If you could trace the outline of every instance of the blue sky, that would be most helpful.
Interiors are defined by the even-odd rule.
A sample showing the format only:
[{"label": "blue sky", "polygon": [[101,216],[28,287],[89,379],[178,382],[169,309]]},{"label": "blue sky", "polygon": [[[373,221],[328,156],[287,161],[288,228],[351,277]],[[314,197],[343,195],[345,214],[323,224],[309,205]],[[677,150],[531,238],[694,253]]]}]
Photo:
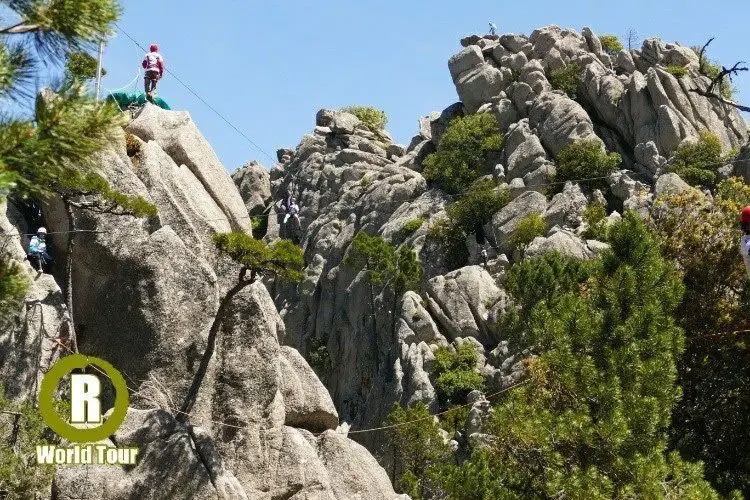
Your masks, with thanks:
[{"label": "blue sky", "polygon": [[[143,45],[158,41],[169,68],[274,158],[259,152],[168,75],[160,85],[160,95],[175,109],[188,110],[230,172],[253,158],[270,167],[279,147],[295,147],[302,135],[312,130],[317,109],[357,104],[370,104],[385,110],[389,117],[388,129],[397,141],[406,144],[417,129],[418,117],[453,103],[457,98],[447,67],[447,59],[461,48],[458,39],[474,32],[484,33],[490,18],[501,32],[529,33],[536,27],[552,24],[579,29],[588,25],[597,33],[613,33],[623,37],[633,28],[641,39],[654,36],[688,45],[700,45],[712,36],[716,36],[709,55],[727,65],[750,57],[746,24],[750,14],[750,1],[715,1],[708,4],[694,0],[634,0],[626,2],[560,1],[507,2],[476,0],[470,2],[410,0],[406,1],[380,0],[259,1],[221,0],[199,2],[192,0],[128,0],[120,25]],[[143,53],[120,33],[106,47],[104,87],[119,88],[134,79]],[[737,79],[740,99],[750,103],[750,72]]]}]

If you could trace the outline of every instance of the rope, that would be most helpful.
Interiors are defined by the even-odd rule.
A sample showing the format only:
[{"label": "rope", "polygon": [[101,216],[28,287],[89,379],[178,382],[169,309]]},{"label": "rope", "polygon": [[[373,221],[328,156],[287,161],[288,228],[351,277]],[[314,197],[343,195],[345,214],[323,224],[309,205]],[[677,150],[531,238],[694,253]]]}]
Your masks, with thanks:
[{"label": "rope", "polygon": [[[349,431],[345,433],[341,432],[338,434],[357,434],[380,431],[412,424],[446,414],[456,409],[470,406],[474,403],[468,403],[463,405],[455,406],[448,410],[433,414],[428,417],[424,417],[410,421],[385,426]],[[166,409],[176,414],[180,414],[198,421],[205,423],[211,423],[225,427],[240,430],[250,430],[253,428],[246,425],[240,426],[222,421],[202,418],[196,419],[190,414],[171,407],[166,407]],[[486,399],[493,398],[529,382],[530,378],[522,381],[500,390],[485,396]],[[57,339],[53,339],[56,343],[70,354],[75,354],[69,347]],[[92,363],[91,367],[105,377],[109,378],[108,374]],[[126,384],[127,389],[134,394],[139,392]],[[328,431],[324,431],[313,435],[319,436]]]},{"label": "rope", "polygon": [[110,94],[123,90],[129,89],[137,84],[137,82],[141,77],[141,70],[140,67],[137,71],[135,78],[129,83],[126,85],[120,88],[114,89],[105,88],[105,92],[106,91]]},{"label": "rope", "polygon": [[[220,118],[231,128],[235,131],[256,149],[267,157],[273,162],[276,161],[274,157],[268,153],[256,143],[246,134],[202,97],[188,85],[177,76],[174,72],[167,68],[166,72],[170,75],[180,84],[184,87],[194,96],[205,105]],[[125,30],[115,22],[114,24],[136,47],[145,52],[149,52]]]},{"label": "rope", "polygon": [[[47,235],[61,234],[84,233],[105,233],[105,231],[76,229],[72,231],[60,231],[48,232]],[[34,236],[38,233],[9,233],[0,235],[5,238],[17,237],[22,236]]]}]

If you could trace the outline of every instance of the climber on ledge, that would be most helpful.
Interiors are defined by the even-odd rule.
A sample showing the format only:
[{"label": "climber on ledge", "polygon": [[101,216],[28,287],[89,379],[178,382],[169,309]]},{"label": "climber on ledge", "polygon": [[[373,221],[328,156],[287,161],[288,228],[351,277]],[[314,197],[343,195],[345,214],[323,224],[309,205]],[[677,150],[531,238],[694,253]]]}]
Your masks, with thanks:
[{"label": "climber on ledge", "polygon": [[741,252],[749,280],[750,278],[750,206],[746,206],[742,211],[740,217],[740,222],[743,235],[741,241]]},{"label": "climber on ledge", "polygon": [[290,218],[290,217],[294,219],[295,224],[297,228],[301,227],[301,224],[299,216],[299,207],[296,202],[294,198],[290,198],[288,205],[285,206],[285,216],[283,220],[283,224],[286,224]]},{"label": "climber on ledge", "polygon": [[495,24],[491,21],[489,23],[490,34],[491,36],[495,36],[497,33],[497,28]]},{"label": "climber on ledge", "polygon": [[40,227],[38,230],[36,235],[31,238],[29,245],[27,259],[33,264],[33,259],[35,259],[38,267],[39,272],[43,272],[43,265],[52,260],[51,256],[47,252],[46,238],[47,232],[46,228]]},{"label": "climber on ledge", "polygon": [[162,78],[164,71],[164,62],[163,58],[158,52],[159,49],[157,44],[152,44],[150,47],[150,51],[144,58],[142,62],[142,67],[146,70],[144,80],[146,96],[149,101],[152,102],[155,95],[158,81]]}]

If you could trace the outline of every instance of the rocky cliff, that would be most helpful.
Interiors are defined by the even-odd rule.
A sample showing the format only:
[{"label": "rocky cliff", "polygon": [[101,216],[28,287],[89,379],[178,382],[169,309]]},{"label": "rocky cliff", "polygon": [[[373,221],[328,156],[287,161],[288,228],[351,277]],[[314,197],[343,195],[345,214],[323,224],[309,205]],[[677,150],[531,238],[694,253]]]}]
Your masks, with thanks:
[{"label": "rocky cliff", "polygon": [[[329,359],[320,370],[342,419],[364,428],[378,425],[395,402],[405,404],[422,401],[436,408],[435,381],[431,372],[436,346],[472,342],[479,355],[479,367],[491,390],[502,390],[522,376],[518,353],[508,352],[505,335],[494,328],[508,301],[502,286],[503,270],[513,258],[506,243],[521,219],[531,213],[543,214],[548,233],[531,244],[525,255],[529,257],[551,249],[588,259],[606,246],[583,236],[582,213],[592,201],[605,201],[602,192],[569,182],[556,196],[546,196],[560,150],[577,140],[590,139],[621,155],[621,168],[606,180],[610,221],[627,208],[647,212],[656,194],[684,190],[689,186],[669,171],[669,162],[680,143],[697,140],[704,129],[718,135],[725,152],[744,146],[748,140],[748,124],[734,108],[690,91],[694,88],[705,89],[711,80],[698,72],[699,60],[693,49],[650,38],[640,49],[606,53],[598,37],[587,27],[580,33],[551,26],[524,35],[474,36],[461,40],[463,49],[448,60],[448,67],[461,101],[419,120],[419,131],[407,146],[395,145],[349,114],[327,110],[318,113],[314,130],[293,150],[279,150],[279,164],[271,170],[271,184],[277,200],[290,191],[300,200],[303,228],[300,238],[306,254],[306,278],[298,289],[275,289],[276,301],[288,330],[287,342],[308,355],[316,355],[322,345]],[[465,241],[470,257],[466,267],[452,270],[426,238],[429,227],[445,214],[444,209],[456,199],[428,186],[421,174],[423,160],[437,148],[451,118],[482,112],[494,114],[506,141],[496,164],[486,165],[486,172],[505,185],[515,199],[496,214],[484,230],[489,240],[489,266],[480,266],[479,248],[472,234]],[[370,311],[366,275],[347,266],[343,259],[355,234],[360,231],[380,235],[392,243],[415,248],[426,271],[419,293],[406,293],[394,309],[382,296],[375,311]],[[552,88],[549,75],[574,64],[579,68],[580,80],[571,95]],[[720,169],[721,175],[747,175],[742,160]],[[410,235],[402,231],[406,222],[423,217],[423,225]],[[378,438],[365,432],[356,438],[376,450]],[[685,68],[685,75],[677,78],[666,69],[675,66]],[[268,238],[277,237],[278,225],[269,228]]]},{"label": "rocky cliff", "polygon": [[[121,192],[140,195],[158,207],[158,215],[149,219],[76,211],[77,227],[89,232],[78,233],[73,257],[74,311],[81,352],[107,359],[124,374],[131,392],[131,408],[124,424],[110,440],[120,446],[137,446],[142,450],[138,466],[126,469],[98,466],[63,467],[58,470],[52,494],[57,498],[396,498],[386,473],[364,448],[336,430],[340,420],[331,398],[309,365],[294,348],[285,346],[286,329],[265,286],[258,282],[233,298],[192,416],[184,423],[176,411],[186,393],[204,350],[220,297],[237,277],[238,268],[220,257],[210,239],[214,233],[232,230],[251,231],[247,207],[226,171],[187,113],[169,112],[147,105],[100,159],[101,173]],[[11,395],[22,398],[35,394],[40,376],[65,349],[67,310],[58,284],[65,277],[36,273],[27,263],[26,271],[33,284],[22,307],[0,336],[0,373]],[[0,227],[10,240],[11,256],[22,262],[24,241],[13,234],[29,232],[21,215],[12,204],[3,205]],[[58,262],[62,260],[66,243],[67,218],[60,206],[52,202],[42,210]]]},{"label": "rocky cliff", "polygon": [[[59,469],[54,486],[54,498],[395,498],[388,476],[370,452],[380,457],[382,434],[366,431],[347,438],[344,422],[363,432],[380,425],[394,403],[422,402],[437,410],[433,353],[440,346],[470,345],[477,353],[477,367],[490,393],[506,389],[523,377],[522,353],[512,352],[498,322],[510,305],[503,284],[504,271],[514,259],[507,242],[521,219],[534,212],[543,215],[547,230],[526,249],[526,257],[552,249],[582,258],[593,258],[606,245],[584,237],[583,212],[591,202],[606,200],[602,192],[571,181],[552,197],[546,194],[561,149],[579,139],[591,139],[622,156],[621,168],[606,179],[609,219],[628,209],[647,211],[657,194],[689,189],[679,177],[669,171],[670,159],[681,142],[697,139],[704,128],[716,134],[726,150],[743,148],[739,157],[748,159],[748,125],[733,108],[689,91],[710,82],[698,73],[698,57],[691,49],[650,39],[639,49],[607,53],[589,28],[579,33],[552,26],[530,34],[466,38],[448,64],[460,101],[419,120],[419,131],[407,146],[396,145],[384,131],[372,130],[351,113],[321,110],[315,118],[315,127],[294,150],[279,150],[279,163],[269,171],[251,162],[230,177],[187,114],[146,106],[100,159],[102,173],[118,190],[147,199],[158,207],[158,216],[147,219],[76,212],[77,226],[92,232],[78,234],[74,257],[74,311],[81,351],[107,359],[126,375],[133,397],[127,420],[111,441],[142,448],[142,461],[134,468],[112,470],[94,466]],[[483,172],[504,185],[513,199],[486,224],[488,263],[483,266],[474,234],[466,238],[467,262],[455,269],[426,234],[455,198],[426,183],[422,163],[437,147],[452,118],[480,112],[493,113],[506,140],[500,154]],[[256,283],[233,299],[192,416],[183,424],[176,411],[206,348],[207,336],[221,297],[236,278],[237,268],[217,252],[210,240],[214,233],[232,230],[252,231],[250,213],[263,221],[255,234],[269,241],[288,236],[301,243],[305,253],[305,275],[302,284]],[[0,333],[0,377],[15,398],[34,395],[41,374],[61,353],[67,312],[58,283],[64,283],[57,266],[51,276],[26,269],[33,283],[24,305]],[[415,249],[426,271],[419,289],[394,298],[371,296],[366,274],[344,262],[354,236],[363,231]],[[454,436],[456,449],[480,428],[490,403],[480,394],[471,394],[472,407],[463,435]],[[289,191],[301,206],[301,231],[282,224],[274,206]],[[20,209],[10,203],[0,207],[0,232],[10,235],[29,231]],[[573,96],[552,88],[550,74],[576,64],[582,75]],[[54,202],[44,208],[44,223],[54,232],[69,227],[64,210]],[[26,240],[12,235],[7,249],[20,262]],[[746,164],[740,162],[723,167],[720,175],[748,175]],[[64,255],[65,235],[53,235],[54,255]],[[406,222],[425,220],[415,231],[403,231]],[[685,76],[675,77],[666,68],[685,67]]]}]

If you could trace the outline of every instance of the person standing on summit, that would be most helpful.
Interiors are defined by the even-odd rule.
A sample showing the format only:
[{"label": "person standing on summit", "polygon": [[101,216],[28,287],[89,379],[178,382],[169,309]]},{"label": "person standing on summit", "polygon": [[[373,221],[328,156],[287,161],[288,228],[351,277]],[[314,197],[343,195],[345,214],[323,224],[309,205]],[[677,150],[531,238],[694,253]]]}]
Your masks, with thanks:
[{"label": "person standing on summit", "polygon": [[146,94],[149,101],[153,102],[158,82],[162,77],[165,69],[163,57],[158,52],[159,48],[157,44],[152,44],[150,47],[150,51],[144,58],[142,62],[142,66],[145,70],[145,78],[144,76],[145,90]]}]

